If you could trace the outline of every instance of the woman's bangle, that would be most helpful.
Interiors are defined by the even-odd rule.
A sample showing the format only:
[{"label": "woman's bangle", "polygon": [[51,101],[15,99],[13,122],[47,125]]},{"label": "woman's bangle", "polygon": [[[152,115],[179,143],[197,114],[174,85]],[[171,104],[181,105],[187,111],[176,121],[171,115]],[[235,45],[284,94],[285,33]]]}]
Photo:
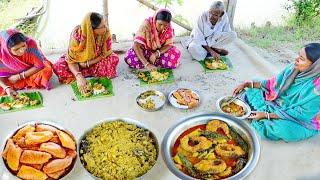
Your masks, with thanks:
[{"label": "woman's bangle", "polygon": [[86,67],[89,68],[90,66],[89,61],[86,61]]},{"label": "woman's bangle", "polygon": [[7,86],[4,88],[4,92],[6,92],[7,89],[12,87],[8,86]]},{"label": "woman's bangle", "polygon": [[158,55],[158,59],[161,55],[161,54],[160,50],[157,50]]},{"label": "woman's bangle", "polygon": [[19,80],[23,79],[22,78],[22,77],[21,73],[17,74],[19,75]]},{"label": "woman's bangle", "polygon": [[76,78],[78,75],[83,74],[81,72],[77,72],[75,75]]},{"label": "woman's bangle", "polygon": [[27,78],[25,76],[25,71],[23,71],[22,74],[23,79]]},{"label": "woman's bangle", "polygon": [[265,110],[266,116],[266,117],[269,121],[270,119],[270,113],[266,111]]},{"label": "woman's bangle", "polygon": [[151,63],[147,62],[147,63],[143,65],[146,67]]}]

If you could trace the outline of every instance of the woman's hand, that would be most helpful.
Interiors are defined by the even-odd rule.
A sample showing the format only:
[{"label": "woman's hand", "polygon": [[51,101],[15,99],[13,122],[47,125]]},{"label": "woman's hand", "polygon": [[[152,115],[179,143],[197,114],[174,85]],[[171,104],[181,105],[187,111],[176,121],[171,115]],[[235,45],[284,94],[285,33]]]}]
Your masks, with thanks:
[{"label": "woman's hand", "polygon": [[156,63],[157,59],[157,54],[156,53],[152,53],[149,59],[150,63],[154,65]]},{"label": "woman's hand", "polygon": [[[79,63],[79,66],[82,68],[88,68],[90,67],[90,63],[86,61],[87,62],[83,62]],[[89,67],[88,66],[89,64]]]},{"label": "woman's hand", "polygon": [[17,97],[17,92],[15,91],[10,87],[8,87],[8,89],[7,87],[5,91],[7,95],[12,97],[13,99],[16,95]]},{"label": "woman's hand", "polygon": [[81,74],[79,74],[76,76],[76,80],[78,88],[81,94],[85,93],[86,89],[87,81]]},{"label": "woman's hand", "polygon": [[249,119],[251,119],[258,120],[267,118],[267,114],[264,112],[253,111],[248,118]]},{"label": "woman's hand", "polygon": [[247,87],[248,87],[248,83],[246,82],[244,83],[243,83],[236,87],[234,91],[233,92],[233,96],[235,96],[241,92]]},{"label": "woman's hand", "polygon": [[148,64],[144,67],[149,71],[153,71],[157,69],[157,67],[152,64]]},{"label": "woman's hand", "polygon": [[20,75],[18,74],[16,74],[11,76],[7,79],[11,82],[10,83],[14,84],[18,81],[20,80]]}]

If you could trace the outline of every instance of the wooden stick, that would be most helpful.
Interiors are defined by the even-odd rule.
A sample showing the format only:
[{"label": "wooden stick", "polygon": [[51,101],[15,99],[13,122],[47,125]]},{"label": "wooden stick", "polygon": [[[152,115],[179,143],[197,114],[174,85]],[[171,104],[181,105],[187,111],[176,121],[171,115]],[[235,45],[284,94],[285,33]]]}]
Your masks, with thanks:
[{"label": "wooden stick", "polygon": [[[190,26],[183,23],[179,21],[175,18],[172,18],[172,21],[176,24],[180,26],[189,31],[192,31],[192,27],[190,27]],[[154,5],[150,3],[145,0],[137,0],[137,1],[151,9],[154,9],[152,10],[157,11],[159,8]]]}]

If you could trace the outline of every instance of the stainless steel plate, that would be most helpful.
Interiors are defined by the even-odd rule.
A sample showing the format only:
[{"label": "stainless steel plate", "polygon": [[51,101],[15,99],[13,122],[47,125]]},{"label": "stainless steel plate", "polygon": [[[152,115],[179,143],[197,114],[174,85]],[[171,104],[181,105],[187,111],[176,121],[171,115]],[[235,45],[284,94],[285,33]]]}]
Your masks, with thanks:
[{"label": "stainless steel plate", "polygon": [[[173,93],[180,89],[187,89],[185,88],[179,88],[177,89],[176,89],[170,92],[168,96],[168,99],[171,105],[177,108],[182,109],[193,109],[188,107],[189,106],[179,104],[176,99],[173,95]],[[200,95],[196,92],[192,90],[191,91],[197,95],[199,100],[198,105],[199,107],[200,101]]]},{"label": "stainless steel plate", "polygon": [[181,179],[188,180],[193,180],[194,178],[185,174],[176,167],[173,161],[171,153],[172,153],[172,149],[178,137],[185,131],[190,128],[198,125],[207,124],[210,120],[217,119],[225,122],[231,127],[236,130],[239,135],[246,141],[249,146],[248,161],[245,167],[241,171],[234,175],[228,178],[228,180],[235,180],[242,179],[252,172],[258,162],[260,155],[260,143],[257,135],[250,127],[246,122],[230,116],[224,114],[218,113],[208,113],[206,114],[201,114],[195,115],[185,118],[181,120],[170,128],[167,132],[162,142],[161,149],[162,156],[167,166],[171,172]]},{"label": "stainless steel plate", "polygon": [[[242,116],[236,117],[238,116],[233,116],[239,119],[245,119],[249,117],[251,113],[251,109],[250,106],[239,98],[236,98],[233,102],[238,105],[242,106],[244,108],[245,114]],[[224,114],[226,114],[232,116],[231,114],[225,113],[222,109],[222,108],[226,102],[229,102],[227,101],[231,99],[234,97],[229,96],[226,96],[219,98],[216,103],[216,107],[218,111]]]},{"label": "stainless steel plate", "polygon": [[[110,117],[111,118],[106,118],[106,119],[97,123],[92,127],[86,130],[81,136],[79,140],[78,147],[78,151],[79,159],[80,157],[81,143],[83,139],[85,139],[86,134],[92,130],[95,127],[102,123],[106,122],[110,122],[120,120],[130,124],[135,124],[137,127],[145,129],[149,131],[150,133],[150,137],[154,139],[156,149],[157,153],[156,162],[154,166],[158,163],[159,159],[159,144],[156,136],[154,132],[151,131],[149,127],[139,121],[132,119],[128,118],[124,118]],[[81,165],[90,176],[95,179],[102,179],[93,175],[85,168],[83,163],[80,159]],[[144,175],[142,175],[138,178],[143,178]],[[151,168],[146,174],[152,169],[153,168]]]},{"label": "stainless steel plate", "polygon": [[[166,98],[165,97],[163,93],[159,91],[155,90],[149,90],[139,94],[139,95],[136,99],[136,101],[139,107],[146,111],[152,112],[155,111],[159,110],[164,106]],[[149,109],[145,107],[148,100],[153,102],[155,107],[151,109],[151,108]]]},{"label": "stainless steel plate", "polygon": [[[77,147],[77,143],[76,139],[72,134],[72,133],[61,126],[55,123],[48,121],[32,121],[25,123],[19,126],[19,127],[12,131],[13,132],[9,134],[4,142],[2,149],[2,153],[6,145],[8,139],[12,137],[14,135],[22,128],[28,125],[32,125],[39,124],[49,125],[54,127],[67,133],[73,139],[76,144],[76,148]],[[64,176],[59,178],[60,179],[68,179],[68,176],[73,170],[78,157],[78,153],[76,157],[76,158],[73,159],[71,166],[68,171],[69,172],[66,172]],[[16,177],[9,168],[7,164],[6,164],[4,159],[2,158],[1,158],[3,162],[7,168],[7,169],[12,175]],[[77,148],[75,151],[77,152]]]}]

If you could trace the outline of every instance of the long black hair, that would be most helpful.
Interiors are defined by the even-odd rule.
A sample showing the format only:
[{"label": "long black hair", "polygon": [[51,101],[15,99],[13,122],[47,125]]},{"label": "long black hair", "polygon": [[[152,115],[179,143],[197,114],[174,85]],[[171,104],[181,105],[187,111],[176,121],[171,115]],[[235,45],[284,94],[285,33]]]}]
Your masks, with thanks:
[{"label": "long black hair", "polygon": [[7,45],[9,49],[22,42],[26,42],[27,38],[26,36],[21,33],[17,33],[13,35],[8,39],[7,44]]},{"label": "long black hair", "polygon": [[103,16],[101,14],[94,12],[92,13],[91,13],[90,17],[91,25],[93,30],[98,28],[101,23],[101,22],[103,18]]},{"label": "long black hair", "polygon": [[166,11],[163,11],[159,12],[156,16],[156,20],[160,20],[170,23],[172,18],[172,16],[170,12]]},{"label": "long black hair", "polygon": [[320,60],[320,43],[309,43],[311,44],[307,44],[305,47],[305,50],[307,58],[313,62],[313,63],[317,61],[319,58]]}]

